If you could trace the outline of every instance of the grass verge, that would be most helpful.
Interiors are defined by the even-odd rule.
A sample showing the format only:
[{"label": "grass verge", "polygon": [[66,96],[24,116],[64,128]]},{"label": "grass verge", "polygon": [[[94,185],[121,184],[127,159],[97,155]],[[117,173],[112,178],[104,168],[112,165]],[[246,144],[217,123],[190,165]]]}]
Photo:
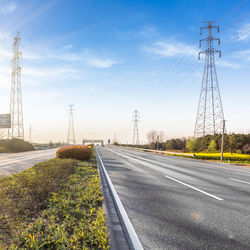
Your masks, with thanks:
[{"label": "grass verge", "polygon": [[88,162],[83,162],[67,159],[55,159],[44,163],[40,163],[25,171],[11,176],[0,179],[0,249],[108,249],[109,245],[108,240],[106,224],[102,207],[102,200],[101,191],[96,164],[95,154]]}]

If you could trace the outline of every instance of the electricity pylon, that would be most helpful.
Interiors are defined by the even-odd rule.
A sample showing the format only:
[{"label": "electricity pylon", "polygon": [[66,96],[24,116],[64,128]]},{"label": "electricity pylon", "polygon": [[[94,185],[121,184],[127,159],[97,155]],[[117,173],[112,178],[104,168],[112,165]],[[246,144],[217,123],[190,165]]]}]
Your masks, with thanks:
[{"label": "electricity pylon", "polygon": [[200,28],[200,34],[202,35],[203,28],[207,30],[207,37],[200,40],[200,48],[202,42],[206,40],[206,50],[199,52],[198,59],[200,59],[200,54],[205,54],[205,62],[203,75],[201,88],[198,108],[195,127],[194,133],[194,137],[201,137],[208,134],[218,134],[222,133],[224,116],[220,94],[215,65],[215,61],[214,54],[219,52],[219,57],[221,57],[221,51],[214,49],[213,41],[218,41],[218,45],[220,45],[220,38],[214,38],[212,32],[213,29],[217,29],[217,32],[219,32],[219,26],[213,26],[214,21],[210,21],[208,22],[204,22],[206,25]]},{"label": "electricity pylon", "polygon": [[68,128],[67,143],[68,144],[76,144],[75,135],[74,127],[73,116],[73,106],[75,105],[71,104],[69,105],[70,111],[69,123]]},{"label": "electricity pylon", "polygon": [[21,84],[21,72],[20,61],[22,53],[22,52],[19,51],[20,41],[21,40],[20,36],[20,32],[17,32],[17,34],[15,38],[12,46],[13,50],[13,57],[11,63],[12,68],[11,79],[11,88],[10,105],[11,123],[11,127],[8,131],[8,138],[15,138],[24,139],[23,117],[22,99]]},{"label": "electricity pylon", "polygon": [[139,132],[138,128],[139,118],[139,113],[136,109],[133,113],[133,123],[134,127],[133,132],[133,145],[139,145]]}]

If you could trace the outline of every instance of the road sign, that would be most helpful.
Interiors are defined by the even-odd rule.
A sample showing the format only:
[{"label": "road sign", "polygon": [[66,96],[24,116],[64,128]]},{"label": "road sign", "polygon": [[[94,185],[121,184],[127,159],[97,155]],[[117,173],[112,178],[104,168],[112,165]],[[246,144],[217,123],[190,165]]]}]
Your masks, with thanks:
[{"label": "road sign", "polygon": [[0,114],[0,128],[11,128],[11,114]]},{"label": "road sign", "polygon": [[109,138],[108,140],[108,144],[110,144],[111,140]]}]

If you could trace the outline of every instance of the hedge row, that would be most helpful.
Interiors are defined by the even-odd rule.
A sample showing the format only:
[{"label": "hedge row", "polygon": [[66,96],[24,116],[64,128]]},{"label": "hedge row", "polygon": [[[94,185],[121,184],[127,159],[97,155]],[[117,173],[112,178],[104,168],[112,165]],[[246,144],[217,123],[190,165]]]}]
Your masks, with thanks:
[{"label": "hedge row", "polygon": [[68,159],[69,158],[83,161],[85,160],[89,160],[92,154],[92,151],[90,146],[76,145],[77,146],[72,146],[60,148],[61,149],[57,150],[56,155],[58,158],[64,159]]},{"label": "hedge row", "polygon": [[0,142],[0,153],[13,153],[20,152],[31,151],[35,150],[32,144],[26,141],[19,139],[15,138],[11,138],[13,139],[1,139]]},{"label": "hedge row", "polygon": [[[239,161],[250,162],[250,155],[241,154],[237,154],[225,153],[223,155],[224,160],[237,161]],[[220,160],[221,153],[195,153],[195,158],[198,159],[216,160]]]}]

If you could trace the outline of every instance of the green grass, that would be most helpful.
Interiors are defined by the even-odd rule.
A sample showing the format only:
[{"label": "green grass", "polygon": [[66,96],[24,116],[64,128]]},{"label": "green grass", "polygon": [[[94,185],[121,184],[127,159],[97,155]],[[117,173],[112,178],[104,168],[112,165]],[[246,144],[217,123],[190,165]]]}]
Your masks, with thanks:
[{"label": "green grass", "polygon": [[106,224],[102,207],[102,200],[101,191],[95,157],[94,155],[89,162],[83,162],[67,159],[68,160],[55,159],[44,163],[40,163],[25,171],[11,176],[0,179],[0,249],[108,249],[109,245]]}]

